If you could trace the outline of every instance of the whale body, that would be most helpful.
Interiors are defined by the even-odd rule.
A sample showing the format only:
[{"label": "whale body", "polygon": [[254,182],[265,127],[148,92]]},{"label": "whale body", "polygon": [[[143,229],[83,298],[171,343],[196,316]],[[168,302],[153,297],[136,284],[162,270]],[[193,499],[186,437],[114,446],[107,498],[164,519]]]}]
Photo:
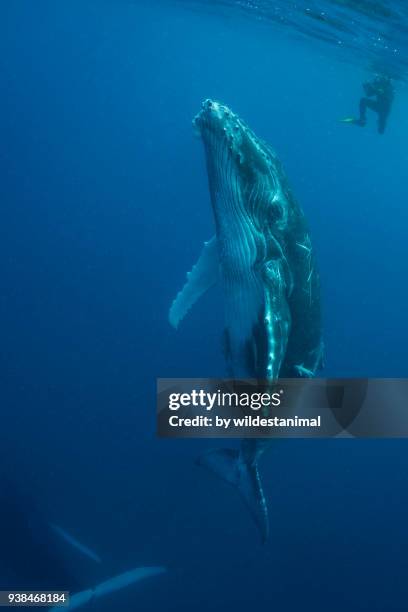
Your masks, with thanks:
[{"label": "whale body", "polygon": [[[322,366],[323,350],[320,303],[320,286],[318,270],[304,213],[291,192],[288,181],[277,155],[266,143],[259,139],[240,117],[223,104],[207,99],[192,123],[200,135],[204,146],[210,195],[215,224],[215,236],[206,243],[196,264],[187,276],[187,281],[170,307],[169,322],[176,328],[197,299],[217,281],[222,285],[225,316],[224,344],[228,375],[234,378],[252,378],[272,383],[281,377],[313,377]],[[237,487],[247,504],[258,526],[263,541],[268,537],[268,512],[258,470],[258,459],[269,442],[258,439],[242,440],[240,451],[224,449],[209,451],[198,461]]]}]

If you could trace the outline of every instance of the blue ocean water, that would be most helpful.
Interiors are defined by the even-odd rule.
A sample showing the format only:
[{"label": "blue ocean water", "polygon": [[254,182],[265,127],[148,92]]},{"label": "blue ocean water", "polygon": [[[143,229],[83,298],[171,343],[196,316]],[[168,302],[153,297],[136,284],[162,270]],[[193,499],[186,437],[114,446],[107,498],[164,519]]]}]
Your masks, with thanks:
[{"label": "blue ocean water", "polygon": [[[204,441],[163,441],[155,436],[155,378],[221,376],[226,372],[221,347],[223,315],[219,289],[203,297],[176,333],[167,322],[168,307],[213,229],[202,146],[193,134],[191,120],[206,97],[220,99],[231,107],[280,155],[293,189],[308,218],[321,273],[326,357],[325,376],[407,377],[407,184],[406,180],[408,127],[404,37],[408,25],[404,5],[396,2],[259,3],[245,2],[62,2],[18,0],[0,5],[0,132],[1,384],[1,423],[0,587],[37,588],[65,584],[74,592],[131,567],[164,565],[169,571],[92,606],[101,610],[251,610],[259,607],[279,611],[311,610],[391,612],[407,609],[406,559],[408,462],[406,441],[336,440],[277,442],[260,466],[270,507],[271,536],[263,547],[243,505],[234,492],[195,465],[195,457],[210,444]],[[371,77],[374,64],[394,76],[395,100],[385,134],[378,136],[373,114],[364,130],[338,122],[341,117],[356,114],[363,81]],[[60,525],[99,554],[103,564],[95,565],[62,550],[56,557],[48,555],[48,522]],[[305,19],[306,8],[321,18]]]}]

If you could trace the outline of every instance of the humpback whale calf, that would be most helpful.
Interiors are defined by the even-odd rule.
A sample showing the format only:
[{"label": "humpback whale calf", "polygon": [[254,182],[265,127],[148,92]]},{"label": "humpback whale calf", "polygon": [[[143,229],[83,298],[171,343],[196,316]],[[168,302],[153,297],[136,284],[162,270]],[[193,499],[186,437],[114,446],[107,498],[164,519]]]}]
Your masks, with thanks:
[{"label": "humpback whale calf", "polygon": [[[0,470],[0,588],[10,591],[71,591],[69,603],[63,603],[63,609],[73,610],[89,604],[91,608],[95,600],[120,591],[146,579],[163,574],[168,570],[162,566],[137,567],[101,580],[95,578],[94,572],[88,572],[87,566],[78,563],[79,557],[75,555],[71,559],[71,552],[76,551],[94,563],[98,563],[99,571],[105,576],[110,573],[109,569],[103,568],[99,556],[61,527],[46,520],[30,495],[23,491],[4,472]],[[59,611],[62,604],[59,604],[48,609]]]},{"label": "humpback whale calf", "polygon": [[[215,223],[215,237],[206,243],[196,264],[187,276],[187,281],[170,308],[169,321],[175,328],[199,297],[217,281],[222,284],[225,316],[225,351],[228,373],[235,378],[246,377],[272,382],[281,377],[314,376],[322,364],[322,338],[320,308],[320,282],[308,229],[303,212],[293,196],[279,159],[271,148],[257,137],[243,121],[224,104],[207,99],[193,122],[204,144],[210,194]],[[268,512],[258,470],[258,460],[269,441],[260,439],[248,439],[241,442],[240,450],[225,449],[208,451],[199,461],[228,482],[236,486],[247,504],[265,541],[268,535]]]}]

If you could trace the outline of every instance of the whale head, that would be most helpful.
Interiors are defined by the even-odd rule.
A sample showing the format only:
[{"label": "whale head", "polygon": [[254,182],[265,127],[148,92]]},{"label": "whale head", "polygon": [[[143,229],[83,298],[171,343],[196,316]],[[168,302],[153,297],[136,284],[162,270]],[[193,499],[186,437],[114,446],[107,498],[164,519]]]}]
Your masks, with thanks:
[{"label": "whale head", "polygon": [[282,171],[280,163],[276,155],[265,142],[258,138],[242,119],[224,104],[207,98],[203,103],[201,110],[193,120],[193,126],[202,139],[206,154],[211,196],[216,222],[222,223],[223,217],[228,224],[233,216],[242,216],[243,212],[249,218],[254,228],[264,232],[265,223],[279,231],[285,228],[287,220],[287,199],[282,191]]},{"label": "whale head", "polygon": [[202,104],[202,108],[193,120],[193,124],[202,138],[206,147],[214,153],[216,149],[224,152],[230,162],[242,167],[246,163],[251,163],[261,171],[267,171],[268,154],[262,148],[260,141],[240,117],[224,104],[207,98]]}]

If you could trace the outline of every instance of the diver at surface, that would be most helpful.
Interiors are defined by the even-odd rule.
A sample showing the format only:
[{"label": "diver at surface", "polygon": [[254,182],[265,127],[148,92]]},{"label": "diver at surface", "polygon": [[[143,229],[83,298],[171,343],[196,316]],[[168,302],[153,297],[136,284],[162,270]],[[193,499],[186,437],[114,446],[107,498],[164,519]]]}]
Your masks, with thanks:
[{"label": "diver at surface", "polygon": [[363,87],[365,94],[360,100],[359,108],[360,114],[359,118],[348,118],[341,120],[346,123],[351,123],[363,127],[366,125],[366,120],[367,108],[372,110],[378,114],[378,134],[384,133],[388,117],[391,109],[394,96],[394,90],[391,79],[387,76],[383,75],[378,75],[372,80],[364,83]]}]

